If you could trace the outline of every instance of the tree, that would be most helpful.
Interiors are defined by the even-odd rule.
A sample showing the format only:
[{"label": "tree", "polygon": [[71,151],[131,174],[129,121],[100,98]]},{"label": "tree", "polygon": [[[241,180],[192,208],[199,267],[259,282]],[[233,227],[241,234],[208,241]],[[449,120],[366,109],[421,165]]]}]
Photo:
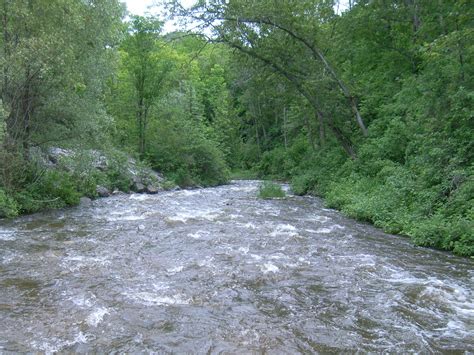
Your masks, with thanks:
[{"label": "tree", "polygon": [[[141,158],[146,156],[148,131],[153,107],[166,90],[168,84],[173,81],[174,70],[179,62],[178,55],[161,35],[162,22],[158,18],[151,16],[146,17],[138,16],[132,16],[127,35],[120,47],[121,63],[117,79],[112,85],[112,96],[116,96],[109,101],[109,108],[123,123],[126,128],[128,121],[133,120],[135,124],[137,150]],[[130,131],[125,134],[130,135]]]},{"label": "tree", "polygon": [[[345,124],[338,123],[338,119],[327,113],[326,103],[323,99],[326,92],[330,92],[332,97],[339,96],[340,111],[336,117],[347,117],[349,108],[356,123],[363,135],[367,135],[367,130],[359,110],[356,98],[349,87],[335,69],[325,53],[327,44],[326,30],[327,24],[335,15],[331,3],[323,1],[282,1],[276,9],[273,1],[263,1],[253,2],[251,7],[246,1],[235,1],[227,3],[216,1],[200,3],[190,10],[181,9],[178,14],[189,16],[214,30],[214,41],[221,41],[260,62],[266,67],[290,82],[293,87],[305,98],[312,107],[319,122],[329,127],[349,156],[355,157],[355,151],[349,134],[342,128]],[[179,6],[173,4],[175,10]]]},{"label": "tree", "polygon": [[111,74],[112,50],[119,38],[123,6],[115,0],[99,0],[92,3],[77,0],[29,1],[5,0],[0,8],[1,27],[2,33],[0,44],[3,59],[0,63],[1,67],[1,97],[8,114],[6,121],[7,129],[7,140],[10,147],[21,151],[28,160],[30,146],[49,144],[82,136],[95,129],[99,116],[105,119],[100,100],[106,78]]}]

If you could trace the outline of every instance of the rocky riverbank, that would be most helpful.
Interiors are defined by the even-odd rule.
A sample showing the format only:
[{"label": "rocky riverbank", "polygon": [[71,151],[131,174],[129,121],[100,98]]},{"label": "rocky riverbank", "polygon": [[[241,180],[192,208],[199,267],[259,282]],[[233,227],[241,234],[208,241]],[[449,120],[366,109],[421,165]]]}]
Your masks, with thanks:
[{"label": "rocky riverbank", "polygon": [[69,149],[52,147],[44,150],[36,149],[31,149],[28,165],[24,167],[25,175],[29,173],[31,182],[25,189],[18,191],[1,191],[0,200],[0,218],[13,217],[19,214],[31,213],[50,208],[56,208],[83,203],[99,197],[107,197],[114,194],[134,192],[139,193],[155,194],[162,190],[176,188],[174,184],[166,180],[163,175],[120,151],[108,151]]},{"label": "rocky riverbank", "polygon": [[[96,170],[96,173],[102,173],[106,175],[111,172],[119,170],[120,174],[121,184],[122,190],[113,187],[113,181],[109,181],[109,186],[98,184],[95,190],[98,197],[107,197],[114,193],[123,192],[131,192],[155,194],[163,189],[162,184],[165,180],[162,174],[144,165],[139,163],[133,158],[120,154],[120,158],[115,155],[108,155],[96,150],[78,151],[53,147],[43,152],[40,151],[35,154],[35,159],[47,169],[60,169],[73,173],[81,165],[87,165],[80,168],[87,171]],[[124,188],[127,184],[123,183],[128,181],[128,188]]]}]

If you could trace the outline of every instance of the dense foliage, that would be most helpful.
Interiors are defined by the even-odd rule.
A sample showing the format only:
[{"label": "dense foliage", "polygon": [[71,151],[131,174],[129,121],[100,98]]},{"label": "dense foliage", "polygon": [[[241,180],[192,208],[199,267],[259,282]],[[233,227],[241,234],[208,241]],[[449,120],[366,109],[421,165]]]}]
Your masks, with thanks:
[{"label": "dense foliage", "polygon": [[121,160],[110,158],[116,168],[104,174],[88,168],[87,153],[75,162],[76,168],[46,169],[32,153],[58,146],[78,150],[99,149],[111,156],[121,155],[122,163],[129,155],[160,171],[180,186],[213,185],[227,182],[230,169],[245,175],[290,180],[296,193],[322,195],[328,204],[355,218],[371,222],[389,232],[409,235],[416,244],[454,251],[459,255],[473,256],[474,252],[474,11],[469,0],[352,0],[349,8],[338,11],[338,0],[267,0],[199,1],[191,8],[183,8],[177,0],[166,1],[170,14],[191,24],[195,32],[162,33],[163,22],[155,16],[131,16],[123,20],[124,10],[117,0],[82,1],[78,0],[28,1],[8,0],[0,8],[1,25],[0,178],[0,215],[11,216],[40,209],[77,203],[80,195],[94,196],[97,184],[127,189]]},{"label": "dense foliage", "polygon": [[176,14],[189,17],[205,26],[212,25],[214,41],[225,43],[235,50],[232,64],[239,75],[231,84],[239,113],[241,142],[237,166],[256,170],[261,176],[291,180],[295,191],[300,194],[311,193],[325,197],[328,205],[340,209],[350,216],[371,222],[389,232],[409,235],[416,244],[450,250],[462,255],[474,255],[474,76],[474,10],[468,0],[433,1],[429,0],[352,1],[350,8],[338,14],[336,1],[280,1],[276,7],[272,0],[250,1],[203,1],[191,9],[183,9],[175,2],[169,3]]},{"label": "dense foliage", "polygon": [[82,192],[82,178],[77,178],[65,171],[50,171],[34,157],[39,150],[54,146],[73,147],[77,148],[103,145],[113,124],[111,117],[106,113],[103,101],[107,79],[113,75],[117,55],[115,49],[120,40],[123,26],[121,19],[125,8],[116,0],[83,1],[75,0],[37,0],[33,1],[9,0],[1,2],[0,9],[1,26],[0,49],[0,209],[0,215],[12,216],[20,212],[31,212],[47,207],[56,207],[77,203]]}]

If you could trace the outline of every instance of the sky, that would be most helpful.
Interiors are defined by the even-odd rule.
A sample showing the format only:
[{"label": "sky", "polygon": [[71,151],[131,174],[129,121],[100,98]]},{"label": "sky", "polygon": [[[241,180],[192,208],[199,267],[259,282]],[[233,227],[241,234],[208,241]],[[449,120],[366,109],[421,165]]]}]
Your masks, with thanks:
[{"label": "sky", "polygon": [[[120,0],[125,3],[129,12],[133,14],[140,15],[144,15],[147,11],[155,15],[159,15],[163,9],[161,6],[158,5],[152,6],[159,1],[156,0]],[[177,27],[168,21],[164,26],[164,32],[170,32],[177,29]],[[181,2],[185,7],[192,5],[196,0],[181,0]]]},{"label": "sky", "polygon": [[125,0],[126,5],[129,12],[134,13],[132,14],[142,15],[147,11],[147,7],[153,4],[153,0]]},{"label": "sky", "polygon": [[[122,2],[126,3],[127,8],[130,13],[138,15],[142,15],[147,11],[153,14],[157,14],[159,15],[162,9],[159,5],[153,7],[149,9],[147,8],[157,2],[156,0],[122,0]],[[164,27],[165,32],[169,32],[174,30],[177,28],[171,23],[166,23]],[[348,7],[348,0],[340,0],[339,3],[340,3],[339,8],[340,10],[344,9]],[[193,4],[196,0],[181,0],[181,3],[185,6],[189,6]]]}]

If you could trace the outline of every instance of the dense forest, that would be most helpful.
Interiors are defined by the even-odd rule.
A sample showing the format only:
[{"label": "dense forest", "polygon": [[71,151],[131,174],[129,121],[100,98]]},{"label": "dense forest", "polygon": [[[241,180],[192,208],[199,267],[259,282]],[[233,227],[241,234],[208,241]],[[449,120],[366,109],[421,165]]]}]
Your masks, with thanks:
[{"label": "dense forest", "polygon": [[[409,236],[415,244],[449,250],[463,256],[474,256],[474,8],[470,0],[354,0],[342,11],[335,0],[200,0],[192,8],[183,8],[177,0],[164,2],[170,16],[193,30],[163,33],[163,17],[126,15],[126,7],[117,0],[3,0],[0,4],[1,35],[0,40],[0,216],[10,217],[43,209],[77,204],[81,196],[97,197],[96,185],[123,190],[130,188],[123,166],[132,156],[140,165],[163,172],[166,186],[211,186],[225,183],[232,177],[252,177],[290,181],[295,193],[323,196],[327,205],[357,219],[367,221],[389,232]],[[44,153],[58,147],[76,152],[67,165],[50,168],[44,164]],[[90,167],[96,151],[107,158],[109,168],[105,172]]]}]

